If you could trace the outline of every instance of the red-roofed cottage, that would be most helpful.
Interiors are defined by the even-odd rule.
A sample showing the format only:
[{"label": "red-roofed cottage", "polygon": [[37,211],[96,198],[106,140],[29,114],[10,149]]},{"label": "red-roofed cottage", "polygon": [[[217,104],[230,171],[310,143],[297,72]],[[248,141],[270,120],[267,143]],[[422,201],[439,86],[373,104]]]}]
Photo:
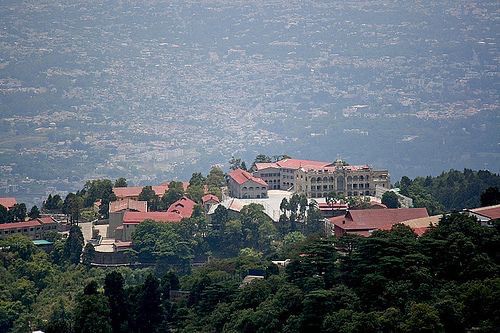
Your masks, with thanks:
[{"label": "red-roofed cottage", "polygon": [[246,171],[241,169],[237,169],[232,171],[228,175],[228,181],[229,193],[231,197],[248,199],[263,198],[267,198],[267,183],[260,178],[255,177]]},{"label": "red-roofed cottage", "polygon": [[400,208],[398,209],[377,209],[351,210],[347,212],[345,216],[341,216],[330,218],[328,223],[330,227],[330,232],[339,237],[347,233],[358,234],[366,237],[376,230],[387,230],[396,224],[415,219],[429,217],[426,208]]}]

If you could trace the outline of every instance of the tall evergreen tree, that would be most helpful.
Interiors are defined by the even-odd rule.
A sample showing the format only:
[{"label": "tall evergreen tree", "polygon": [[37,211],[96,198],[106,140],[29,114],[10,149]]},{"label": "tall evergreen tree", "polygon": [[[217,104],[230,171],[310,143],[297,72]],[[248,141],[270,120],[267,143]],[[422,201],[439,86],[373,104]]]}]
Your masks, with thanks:
[{"label": "tall evergreen tree", "polygon": [[114,333],[127,332],[127,301],[124,289],[124,281],[123,276],[118,272],[114,271],[107,274],[105,278],[104,287],[104,293],[108,300],[111,322],[112,332]]},{"label": "tall evergreen tree", "polygon": [[82,252],[84,241],[83,235],[79,226],[73,224],[70,228],[68,237],[65,242],[63,254],[64,254],[64,258],[73,264],[78,264],[80,261],[80,256]]}]

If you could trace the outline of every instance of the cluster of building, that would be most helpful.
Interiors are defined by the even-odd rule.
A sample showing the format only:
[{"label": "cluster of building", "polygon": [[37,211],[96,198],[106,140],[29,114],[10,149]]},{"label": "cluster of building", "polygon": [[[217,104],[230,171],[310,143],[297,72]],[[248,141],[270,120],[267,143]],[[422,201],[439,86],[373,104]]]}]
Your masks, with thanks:
[{"label": "cluster of building", "polygon": [[[117,198],[117,201],[111,202],[109,208],[109,224],[107,230],[106,237],[121,242],[130,242],[132,239],[132,235],[138,225],[145,220],[152,220],[167,223],[177,223],[184,219],[192,216],[196,202],[184,196],[170,205],[166,211],[162,212],[153,212],[148,210],[148,205],[147,201],[139,201],[138,199],[143,187],[121,187],[112,189]],[[212,205],[219,203],[218,197],[212,194],[207,193],[202,198],[202,207],[208,212]],[[157,186],[152,186],[153,191],[160,197],[169,189],[168,182]],[[184,189],[187,189],[189,183],[183,182]]]}]

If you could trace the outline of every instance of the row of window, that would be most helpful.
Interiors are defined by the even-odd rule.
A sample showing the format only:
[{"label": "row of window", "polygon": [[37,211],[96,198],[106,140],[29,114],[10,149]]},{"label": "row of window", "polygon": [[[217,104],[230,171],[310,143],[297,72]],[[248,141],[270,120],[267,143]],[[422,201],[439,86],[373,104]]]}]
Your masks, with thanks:
[{"label": "row of window", "polygon": [[[248,189],[245,185],[243,188],[242,186],[242,190],[248,190],[253,191],[254,189],[254,187],[248,187]],[[255,187],[255,190],[260,190],[258,189],[265,190],[268,188],[264,187]]]},{"label": "row of window", "polygon": [[264,173],[260,174],[260,177],[278,177],[281,175],[278,173]]},{"label": "row of window", "polygon": [[[260,193],[262,194],[257,194],[256,197],[258,199],[262,198],[266,198],[268,196],[264,193]],[[251,199],[252,197],[247,194],[243,194],[242,197],[244,199]]]},{"label": "row of window", "polygon": [[[351,191],[346,194],[349,196],[361,196],[365,195],[368,196],[370,195],[370,191],[360,192],[356,191],[352,192]],[[319,193],[317,193],[313,192],[309,194],[311,198],[321,198],[329,196],[327,192]],[[341,195],[341,192],[340,193]]]},{"label": "row of window", "polygon": [[[311,182],[332,182],[334,181],[334,177],[332,176],[328,177],[324,176],[326,177],[311,177]],[[369,176],[368,175],[366,176],[353,176],[355,177],[348,176],[347,178],[347,182],[360,181],[367,181],[369,180]],[[306,179],[307,181],[307,176]]]}]

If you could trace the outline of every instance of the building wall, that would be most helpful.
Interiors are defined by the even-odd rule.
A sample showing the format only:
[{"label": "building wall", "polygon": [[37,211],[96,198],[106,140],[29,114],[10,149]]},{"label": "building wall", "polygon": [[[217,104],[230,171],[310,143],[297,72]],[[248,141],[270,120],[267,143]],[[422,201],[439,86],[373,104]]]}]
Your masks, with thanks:
[{"label": "building wall", "polygon": [[106,237],[111,238],[115,238],[115,234],[116,228],[122,225],[123,225],[123,216],[125,212],[126,211],[121,211],[117,212],[109,213],[109,224]]},{"label": "building wall", "polygon": [[230,194],[231,197],[240,198],[248,198],[252,199],[259,198],[267,198],[267,187],[257,183],[250,180],[240,185],[231,178],[230,177],[228,182]]},{"label": "building wall", "polygon": [[137,225],[135,224],[124,224],[123,227],[122,241],[131,241],[132,239],[132,234],[135,230]]},{"label": "building wall", "polygon": [[268,188],[271,189],[282,189],[282,185],[281,170],[278,168],[268,168],[260,170],[259,170],[253,173],[254,176],[262,179],[268,184]]}]

